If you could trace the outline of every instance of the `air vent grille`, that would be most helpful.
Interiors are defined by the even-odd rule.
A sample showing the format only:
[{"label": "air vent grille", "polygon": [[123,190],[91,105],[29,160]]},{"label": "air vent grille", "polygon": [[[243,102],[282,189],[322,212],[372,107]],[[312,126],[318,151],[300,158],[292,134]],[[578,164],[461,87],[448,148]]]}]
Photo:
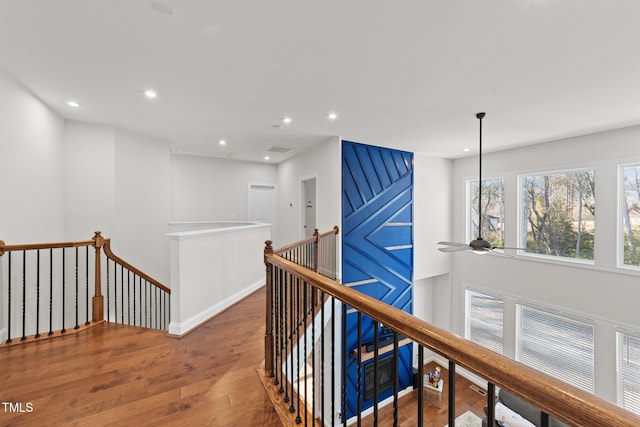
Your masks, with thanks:
[{"label": "air vent grille", "polygon": [[291,148],[286,147],[272,146],[267,149],[268,152],[279,153],[285,154],[291,151]]}]

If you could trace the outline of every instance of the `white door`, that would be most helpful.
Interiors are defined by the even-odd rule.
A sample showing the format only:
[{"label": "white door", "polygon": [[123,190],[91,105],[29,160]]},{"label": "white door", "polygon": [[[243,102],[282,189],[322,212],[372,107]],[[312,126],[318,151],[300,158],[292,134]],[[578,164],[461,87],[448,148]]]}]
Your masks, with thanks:
[{"label": "white door", "polygon": [[302,224],[301,237],[307,238],[312,236],[317,226],[316,213],[317,209],[316,202],[316,177],[307,179],[301,181],[301,195],[302,207],[301,220]]}]

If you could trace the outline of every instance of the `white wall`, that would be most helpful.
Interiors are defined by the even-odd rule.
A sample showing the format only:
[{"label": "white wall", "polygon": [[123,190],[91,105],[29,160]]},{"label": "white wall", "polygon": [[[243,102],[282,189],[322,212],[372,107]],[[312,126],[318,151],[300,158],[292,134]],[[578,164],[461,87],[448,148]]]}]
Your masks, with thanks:
[{"label": "white wall", "polygon": [[167,142],[110,126],[66,120],[64,137],[64,238],[68,240],[89,240],[97,229],[101,231],[103,236],[111,239],[112,249],[115,254],[165,284],[169,283],[169,242],[165,235],[168,228],[170,205],[170,154]]},{"label": "white wall", "polygon": [[276,166],[272,164],[240,161],[173,153],[171,157],[171,192],[172,196],[171,211],[171,220],[178,221],[216,220],[218,221],[229,220],[248,221],[248,182],[254,183],[275,184],[277,180]]},{"label": "white wall", "polygon": [[329,230],[335,225],[341,226],[341,154],[340,138],[332,137],[283,162],[278,165],[278,202],[277,211],[279,227],[274,238],[275,247],[294,242],[304,237],[300,235],[301,189],[301,181],[311,177],[316,177],[317,192],[316,197],[317,210],[316,225],[321,232]]},{"label": "white wall", "polygon": [[86,240],[92,237],[94,231],[101,231],[103,236],[110,237],[114,231],[115,199],[114,153],[115,149],[114,132],[111,127],[67,120],[64,129],[64,240]]},{"label": "white wall", "polygon": [[[595,320],[598,342],[612,342],[613,324],[640,327],[640,314],[637,303],[640,299],[640,275],[615,268],[617,216],[616,176],[618,163],[640,160],[640,126],[487,154],[483,160],[483,176],[503,176],[505,180],[505,218],[506,246],[516,246],[517,225],[516,221],[517,173],[553,170],[579,166],[594,167],[596,179],[596,265],[589,266],[566,263],[546,262],[520,256],[515,257],[496,254],[478,256],[469,252],[452,254],[451,287],[452,294],[451,315],[452,331],[463,335],[464,293],[465,285],[508,295],[510,300],[530,300],[552,307],[584,315]],[[453,240],[467,242],[465,234],[465,179],[477,177],[477,157],[454,161],[453,174],[454,216]],[[615,377],[615,348],[597,348],[596,353],[596,394],[610,400],[616,399],[614,385],[608,378]]]},{"label": "white wall", "polygon": [[451,233],[452,222],[451,218],[452,188],[451,180],[452,164],[450,160],[435,158],[416,153],[414,157],[414,207],[413,211],[414,219],[414,281],[447,273],[450,269],[450,257],[439,251],[436,242],[448,239]]},{"label": "white wall", "polygon": [[62,158],[63,120],[13,79],[0,71],[0,169],[3,180],[0,186],[0,239],[9,244],[62,240],[63,210],[63,162]]}]

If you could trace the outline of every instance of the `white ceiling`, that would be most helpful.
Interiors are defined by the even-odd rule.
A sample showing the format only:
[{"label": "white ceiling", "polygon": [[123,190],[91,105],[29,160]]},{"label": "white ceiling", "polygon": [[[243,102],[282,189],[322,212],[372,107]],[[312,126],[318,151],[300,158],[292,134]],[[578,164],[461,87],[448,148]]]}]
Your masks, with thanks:
[{"label": "white ceiling", "polygon": [[[477,111],[486,111],[483,144],[491,150],[640,124],[640,0],[325,0],[217,0],[0,0],[0,66],[64,118],[109,124],[148,134],[170,142],[175,150],[261,162],[268,146],[291,147],[290,154],[270,154],[275,163],[333,135],[359,142],[387,146],[449,158],[463,157],[464,146],[477,153]],[[141,95],[145,88],[154,88],[159,96],[152,101]],[[65,103],[75,98],[82,106],[74,110]],[[334,123],[326,118],[331,110],[340,115]],[[288,114],[294,122],[283,126],[281,119]],[[224,148],[217,143],[222,138],[228,142]]]}]

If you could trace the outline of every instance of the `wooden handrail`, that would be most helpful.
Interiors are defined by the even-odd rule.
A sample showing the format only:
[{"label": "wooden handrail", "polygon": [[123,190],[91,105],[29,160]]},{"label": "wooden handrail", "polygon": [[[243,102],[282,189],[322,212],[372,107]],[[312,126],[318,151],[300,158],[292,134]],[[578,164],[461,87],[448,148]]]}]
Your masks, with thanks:
[{"label": "wooden handrail", "polygon": [[571,425],[582,426],[602,426],[609,425],[635,427],[640,425],[640,417],[594,395],[492,351],[443,329],[434,326],[405,312],[351,288],[347,287],[265,250],[265,262],[269,266],[277,266],[292,275],[310,284],[386,326],[441,355],[498,386],[529,402],[550,415]]},{"label": "wooden handrail", "polygon": [[110,244],[111,239],[104,239],[104,252],[106,256],[124,267],[133,273],[144,279],[155,286],[161,289],[171,295],[171,289],[164,285],[160,282],[122,259],[114,254],[111,249]]},{"label": "wooden handrail", "polygon": [[38,243],[30,244],[26,244],[6,245],[4,241],[0,240],[0,257],[6,252],[28,250],[51,249],[68,248],[73,247],[94,246],[94,240],[90,240],[71,242]]},{"label": "wooden handrail", "polygon": [[308,243],[317,243],[318,239],[334,234],[339,234],[339,228],[336,224],[331,230],[322,233],[318,233],[318,229],[316,229],[313,235],[307,238],[297,241],[276,249],[274,249],[274,253],[279,255],[289,250],[297,248],[303,246]]}]

